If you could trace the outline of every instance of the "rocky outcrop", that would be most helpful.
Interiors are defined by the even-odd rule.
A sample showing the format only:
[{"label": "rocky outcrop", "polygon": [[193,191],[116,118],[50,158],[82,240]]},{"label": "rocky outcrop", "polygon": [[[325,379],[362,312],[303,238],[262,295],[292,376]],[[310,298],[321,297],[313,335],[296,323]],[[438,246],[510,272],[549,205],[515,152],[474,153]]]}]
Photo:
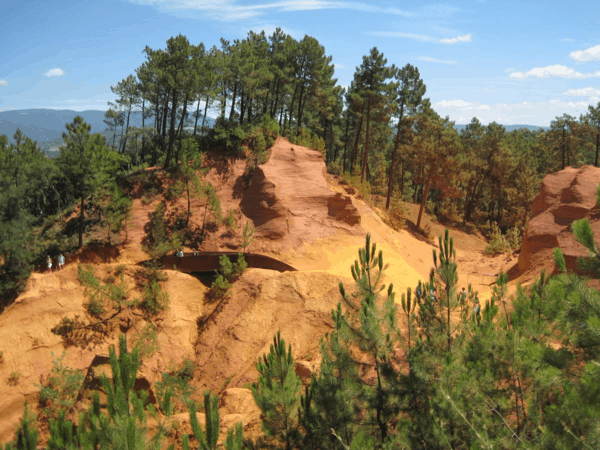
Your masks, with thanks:
[{"label": "rocky outcrop", "polygon": [[518,263],[518,268],[520,273],[532,270],[538,271],[543,268],[552,270],[554,266],[552,254],[554,248],[559,247],[563,250],[568,268],[574,271],[577,257],[587,255],[585,248],[577,242],[571,231],[571,225],[574,220],[588,217],[592,219],[592,227],[599,238],[600,236],[600,224],[595,216],[597,199],[596,192],[596,186],[600,181],[600,168],[589,166],[584,166],[578,169],[569,167],[557,173],[546,176],[543,181],[541,191],[532,204],[532,215],[522,242]]},{"label": "rocky outcrop", "polygon": [[339,228],[351,229],[360,223],[360,214],[352,202],[352,197],[330,191],[326,179],[326,167],[321,152],[290,144],[286,139],[279,138],[271,149],[271,155],[267,163],[257,167],[249,187],[244,193],[240,206],[244,215],[252,220],[256,229],[256,235],[293,246],[331,235]]}]

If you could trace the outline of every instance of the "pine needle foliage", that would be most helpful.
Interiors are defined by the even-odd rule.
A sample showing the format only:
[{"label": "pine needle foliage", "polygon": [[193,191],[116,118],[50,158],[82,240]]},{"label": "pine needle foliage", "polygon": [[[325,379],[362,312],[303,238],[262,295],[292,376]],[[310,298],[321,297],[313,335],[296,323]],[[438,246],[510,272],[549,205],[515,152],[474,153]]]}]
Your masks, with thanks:
[{"label": "pine needle foliage", "polygon": [[279,331],[274,337],[269,353],[258,359],[256,366],[259,373],[258,381],[252,385],[252,392],[256,403],[261,411],[262,423],[265,433],[287,450],[292,449],[298,432],[298,415],[299,395],[301,386],[299,378],[295,371],[295,364],[292,354],[291,343],[287,349],[285,343],[281,336]]},{"label": "pine needle foliage", "polygon": [[[216,450],[220,431],[220,417],[218,407],[219,400],[217,395],[212,395],[210,391],[206,390],[204,394],[205,429],[200,425],[197,416],[197,407],[194,401],[190,401],[189,408],[190,424],[192,429],[193,435],[198,444],[196,448],[199,450]],[[243,442],[243,431],[242,422],[235,423],[235,428],[228,428],[224,449],[228,450],[241,450]],[[185,434],[182,438],[182,446],[183,450],[190,450],[190,436]]]}]

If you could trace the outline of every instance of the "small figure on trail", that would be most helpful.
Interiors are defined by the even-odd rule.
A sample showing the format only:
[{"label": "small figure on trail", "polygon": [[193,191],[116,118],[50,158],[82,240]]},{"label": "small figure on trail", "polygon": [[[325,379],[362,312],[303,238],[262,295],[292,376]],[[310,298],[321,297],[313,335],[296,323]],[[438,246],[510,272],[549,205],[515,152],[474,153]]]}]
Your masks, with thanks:
[{"label": "small figure on trail", "polygon": [[437,301],[436,294],[436,289],[434,288],[432,288],[430,294],[432,303]]},{"label": "small figure on trail", "polygon": [[415,291],[417,297],[420,301],[422,295],[421,286],[421,284],[420,281]]},{"label": "small figure on trail", "polygon": [[475,314],[478,315],[480,311],[480,303],[477,295],[474,300],[474,304],[473,309]]},{"label": "small figure on trail", "polygon": [[467,293],[465,289],[465,287],[463,287],[461,292],[460,293],[460,301],[461,305],[464,305],[465,302],[467,297]]},{"label": "small figure on trail", "polygon": [[48,271],[52,272],[52,260],[48,254],[46,261],[47,265],[47,267]]},{"label": "small figure on trail", "polygon": [[63,267],[65,263],[65,257],[64,257],[61,252],[58,257],[58,270],[63,270]]},{"label": "small figure on trail", "polygon": [[179,257],[183,257],[184,255],[181,249],[178,249],[175,254],[175,256]]}]

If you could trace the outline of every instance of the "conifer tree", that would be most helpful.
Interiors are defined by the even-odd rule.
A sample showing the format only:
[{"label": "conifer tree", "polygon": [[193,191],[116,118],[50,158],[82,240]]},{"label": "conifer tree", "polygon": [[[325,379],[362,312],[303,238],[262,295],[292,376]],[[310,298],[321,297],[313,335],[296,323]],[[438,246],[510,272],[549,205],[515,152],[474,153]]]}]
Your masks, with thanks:
[{"label": "conifer tree", "polygon": [[16,433],[16,450],[37,450],[38,435],[36,422],[35,421],[35,416],[29,412],[27,404],[25,402],[25,409]]},{"label": "conifer tree", "polygon": [[66,125],[68,132],[63,134],[66,145],[60,149],[60,155],[57,162],[62,171],[72,184],[77,197],[80,197],[79,228],[79,247],[83,247],[84,213],[84,199],[95,190],[99,184],[105,181],[105,176],[116,169],[121,159],[106,149],[104,138],[101,134],[97,133],[93,135],[90,134],[91,127],[78,115],[72,123]]},{"label": "conifer tree", "polygon": [[[392,195],[398,152],[403,134],[402,128],[410,124],[404,120],[406,116],[414,114],[421,101],[426,91],[426,87],[424,83],[420,78],[420,74],[418,68],[408,64],[401,69],[394,68],[394,77],[397,82],[393,86],[395,98],[395,111],[394,116],[397,117],[398,121],[391,162],[389,169],[388,188],[386,202],[386,209],[389,209]],[[402,160],[402,171],[404,171],[405,164]],[[403,191],[403,184],[399,188]]]},{"label": "conifer tree", "polygon": [[[193,434],[198,444],[197,450],[216,450],[220,429],[220,417],[218,407],[218,395],[212,395],[210,391],[206,389],[204,396],[205,430],[204,431],[198,421],[196,404],[192,401],[189,406],[190,422]],[[242,422],[237,422],[234,428],[228,428],[225,444],[225,450],[241,450],[243,441],[243,431]],[[190,450],[190,443],[188,434],[182,437],[182,446],[184,450]]]},{"label": "conifer tree", "polygon": [[290,450],[298,432],[298,424],[297,420],[300,386],[300,380],[295,371],[295,367],[291,345],[287,349],[279,331],[274,337],[273,344],[271,344],[269,353],[260,358],[256,366],[259,373],[259,380],[252,385],[253,396],[262,413],[262,423],[265,433],[283,445],[286,450]]},{"label": "conifer tree", "polygon": [[[359,411],[364,409],[370,425],[359,428],[358,433],[343,419],[341,424],[345,429],[335,430],[340,438],[347,439],[346,445],[373,437],[381,445],[386,443],[391,433],[391,426],[396,422],[399,409],[399,401],[397,389],[398,365],[396,346],[400,335],[397,323],[397,308],[394,301],[393,285],[386,287],[381,281],[385,269],[382,252],[376,253],[376,244],[371,244],[371,235],[367,234],[364,248],[359,249],[359,258],[350,269],[358,291],[354,294],[347,294],[342,282],[339,287],[341,295],[348,309],[348,314],[342,314],[341,304],[332,312],[335,326],[334,334],[325,348],[335,357],[334,361],[344,364],[345,373],[351,376],[346,385],[339,385],[337,390],[338,400],[352,396],[350,410],[345,406],[344,411]],[[358,366],[372,367],[374,380],[369,383],[364,382],[365,370],[355,371]],[[362,356],[352,356],[353,348],[357,348]],[[368,361],[368,366],[359,363],[357,359]],[[316,381],[329,383],[333,380],[322,379]],[[385,290],[386,294],[382,299],[380,293]],[[335,366],[329,366],[332,370],[335,374]],[[350,362],[355,368],[348,366]],[[315,393],[320,388],[315,387]]]}]

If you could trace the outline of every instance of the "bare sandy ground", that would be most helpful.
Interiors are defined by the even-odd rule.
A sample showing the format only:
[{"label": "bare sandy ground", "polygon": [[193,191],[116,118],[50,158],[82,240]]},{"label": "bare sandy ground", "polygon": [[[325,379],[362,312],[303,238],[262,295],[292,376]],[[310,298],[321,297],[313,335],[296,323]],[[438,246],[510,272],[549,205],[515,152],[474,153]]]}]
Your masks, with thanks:
[{"label": "bare sandy ground", "polygon": [[[164,288],[170,295],[170,309],[158,320],[160,351],[144,362],[140,373],[152,383],[160,380],[160,373],[188,358],[196,362],[194,383],[199,389],[208,388],[220,393],[225,427],[239,420],[253,430],[259,430],[258,417],[246,384],[256,380],[255,362],[269,347],[277,330],[293,347],[294,356],[305,369],[318,364],[319,339],[331,329],[330,312],[341,299],[337,288],[340,281],[351,288],[350,266],[355,262],[369,232],[388,265],[383,283],[394,283],[398,301],[402,292],[428,277],[435,245],[409,233],[390,229],[366,203],[348,195],[335,179],[326,174],[324,160],[319,152],[292,144],[280,137],[271,150],[270,160],[259,168],[249,189],[240,193],[240,178],[244,171],[244,161],[239,161],[210,171],[207,177],[215,187],[225,210],[234,209],[238,219],[238,232],[225,238],[222,230],[216,231],[204,250],[231,250],[239,246],[242,223],[249,219],[256,225],[256,237],[249,250],[274,256],[295,267],[299,272],[282,273],[258,269],[249,269],[235,285],[231,295],[221,302],[211,302],[204,296],[207,288],[199,278],[170,270]],[[87,369],[95,355],[107,353],[109,344],[116,342],[119,328],[102,344],[91,344],[84,348],[63,346],[61,339],[50,331],[63,316],[83,315],[84,289],[78,284],[76,263],[68,260],[64,272],[32,274],[25,292],[0,315],[0,351],[4,351],[4,363],[0,364],[0,443],[11,439],[25,402],[36,406],[40,380],[50,372],[53,360],[65,353],[65,364],[78,369]],[[155,198],[147,204],[136,198],[128,240],[109,263],[95,263],[99,273],[111,265],[123,264],[131,273],[138,262],[149,259],[141,247],[146,222],[159,200]],[[465,236],[456,239],[457,256],[466,271],[494,273],[511,261],[481,255],[483,240]],[[196,225],[204,205],[202,198],[193,201]],[[19,382],[14,386],[6,383],[11,373],[20,373]],[[489,294],[489,285],[475,287]],[[144,326],[140,318],[137,327]]]}]

